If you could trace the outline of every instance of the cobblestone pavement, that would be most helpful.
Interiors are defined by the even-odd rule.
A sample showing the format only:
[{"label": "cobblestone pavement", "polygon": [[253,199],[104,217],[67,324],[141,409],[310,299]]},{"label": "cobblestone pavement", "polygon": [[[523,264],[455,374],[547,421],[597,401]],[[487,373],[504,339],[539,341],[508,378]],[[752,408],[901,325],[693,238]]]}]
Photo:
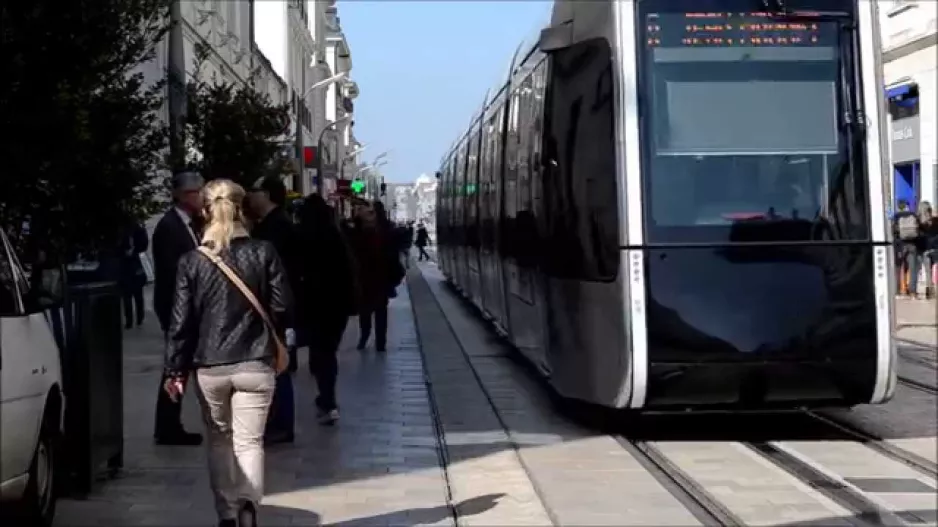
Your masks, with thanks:
[{"label": "cobblestone pavement", "polygon": [[[360,352],[353,348],[358,326],[352,318],[340,354],[339,398],[343,417],[335,428],[316,425],[312,404],[316,386],[307,370],[304,351],[300,352],[300,370],[294,375],[297,406],[296,444],[268,447],[266,494],[261,513],[265,525],[449,525],[453,523],[433,425],[407,291],[404,287],[390,309],[389,351],[379,355],[372,349]],[[125,342],[125,466],[119,477],[101,484],[87,500],[61,500],[55,525],[213,525],[216,521],[207,479],[204,448],[155,446],[152,441],[153,414],[161,362],[162,337],[152,315],[142,328],[128,331]],[[470,515],[495,506],[495,496],[482,490],[467,496],[462,508]],[[202,431],[195,397],[189,392],[184,401],[184,423],[190,431]]]},{"label": "cobblestone pavement", "polygon": [[898,298],[896,302],[897,310],[897,337],[909,344],[932,348],[934,352],[938,347],[938,300],[934,299],[925,300],[919,299]]}]

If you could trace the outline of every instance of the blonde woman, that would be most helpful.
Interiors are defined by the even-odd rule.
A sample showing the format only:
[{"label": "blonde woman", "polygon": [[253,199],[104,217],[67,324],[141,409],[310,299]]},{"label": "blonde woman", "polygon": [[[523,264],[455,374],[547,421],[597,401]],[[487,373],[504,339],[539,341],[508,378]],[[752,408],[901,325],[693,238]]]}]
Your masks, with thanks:
[{"label": "blonde woman", "polygon": [[245,193],[243,188],[229,180],[213,180],[204,187],[202,194],[207,225],[199,249],[182,256],[178,269],[166,360],[167,378],[164,388],[175,399],[185,390],[184,383],[191,373],[194,377],[207,433],[209,472],[221,527],[255,526],[258,503],[263,495],[264,463],[263,437],[268,411],[274,392],[276,373],[284,368],[281,343],[290,310],[291,294],[284,269],[271,243],[248,238],[242,209]]}]

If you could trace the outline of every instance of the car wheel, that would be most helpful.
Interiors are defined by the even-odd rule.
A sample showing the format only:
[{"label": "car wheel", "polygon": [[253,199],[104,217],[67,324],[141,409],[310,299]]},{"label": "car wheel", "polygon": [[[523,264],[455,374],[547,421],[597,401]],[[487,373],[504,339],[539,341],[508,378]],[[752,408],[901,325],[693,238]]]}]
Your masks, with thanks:
[{"label": "car wheel", "polygon": [[29,473],[29,480],[22,504],[23,520],[26,525],[38,527],[51,527],[55,512],[57,495],[55,478],[56,450],[57,435],[54,429],[44,422],[40,434]]}]

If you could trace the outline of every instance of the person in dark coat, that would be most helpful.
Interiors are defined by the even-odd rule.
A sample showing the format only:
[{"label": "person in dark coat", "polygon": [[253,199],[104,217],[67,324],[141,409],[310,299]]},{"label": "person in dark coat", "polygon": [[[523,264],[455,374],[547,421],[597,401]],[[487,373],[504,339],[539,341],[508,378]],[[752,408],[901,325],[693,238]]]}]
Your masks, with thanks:
[{"label": "person in dark coat", "polygon": [[140,256],[148,250],[149,244],[147,230],[138,222],[134,221],[122,235],[119,247],[119,284],[122,292],[125,323],[127,329],[133,327],[134,315],[136,315],[136,325],[142,325],[145,318],[144,299],[143,289],[147,281],[146,275]]},{"label": "person in dark coat", "polygon": [[414,243],[419,252],[418,261],[431,260],[430,255],[426,252],[426,248],[430,243],[430,239],[429,234],[425,226],[421,222],[418,226],[416,233],[416,239]]},{"label": "person in dark coat", "polygon": [[355,218],[350,241],[358,267],[358,278],[360,286],[359,313],[360,336],[358,344],[358,350],[364,350],[370,338],[373,321],[375,328],[375,349],[380,352],[386,351],[389,299],[396,296],[396,288],[404,277],[405,271],[398,257],[397,245],[383,206],[379,201],[372,205],[367,203],[359,207]]},{"label": "person in dark coat", "polygon": [[[302,277],[304,273],[301,248],[296,228],[286,208],[287,189],[279,176],[273,175],[258,179],[248,192],[247,201],[254,223],[251,235],[255,238],[270,242],[275,248],[285,269],[290,288],[294,293],[294,321],[303,313]],[[277,376],[274,397],[268,420],[268,424],[265,436],[268,443],[293,442],[295,427],[295,411],[294,388],[289,373],[296,370],[296,340],[288,335],[296,335],[292,329],[288,333],[287,346],[289,347],[290,365],[287,371]],[[292,321],[288,327],[296,328]]]},{"label": "person in dark coat", "polygon": [[303,205],[299,210],[299,229],[305,254],[305,273],[302,294],[306,302],[305,318],[297,324],[305,335],[309,348],[309,367],[317,382],[319,394],[316,400],[317,416],[321,424],[333,424],[339,417],[336,395],[337,367],[337,353],[350,316],[357,312],[357,290],[355,264],[350,248],[338,224],[333,210],[318,194],[307,196]]},{"label": "person in dark coat", "polygon": [[[201,234],[201,222],[200,215],[202,207],[201,191],[205,180],[196,172],[181,172],[172,178],[173,205],[158,222],[152,237],[152,248],[154,263],[154,310],[164,335],[168,333],[175,290],[177,267],[182,256],[198,247]],[[166,379],[165,375],[160,380],[156,411],[155,438],[158,444],[169,445],[197,445],[202,443],[202,434],[185,432],[181,420],[182,394],[175,401],[169,397],[163,389]]]}]

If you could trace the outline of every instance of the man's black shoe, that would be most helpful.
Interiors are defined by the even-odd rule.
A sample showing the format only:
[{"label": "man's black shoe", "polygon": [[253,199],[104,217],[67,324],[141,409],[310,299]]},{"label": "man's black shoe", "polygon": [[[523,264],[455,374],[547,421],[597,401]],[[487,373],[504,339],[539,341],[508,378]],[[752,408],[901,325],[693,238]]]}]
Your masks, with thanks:
[{"label": "man's black shoe", "polygon": [[176,433],[160,435],[155,438],[157,445],[168,446],[197,446],[202,444],[203,438],[201,434],[182,431]]}]

